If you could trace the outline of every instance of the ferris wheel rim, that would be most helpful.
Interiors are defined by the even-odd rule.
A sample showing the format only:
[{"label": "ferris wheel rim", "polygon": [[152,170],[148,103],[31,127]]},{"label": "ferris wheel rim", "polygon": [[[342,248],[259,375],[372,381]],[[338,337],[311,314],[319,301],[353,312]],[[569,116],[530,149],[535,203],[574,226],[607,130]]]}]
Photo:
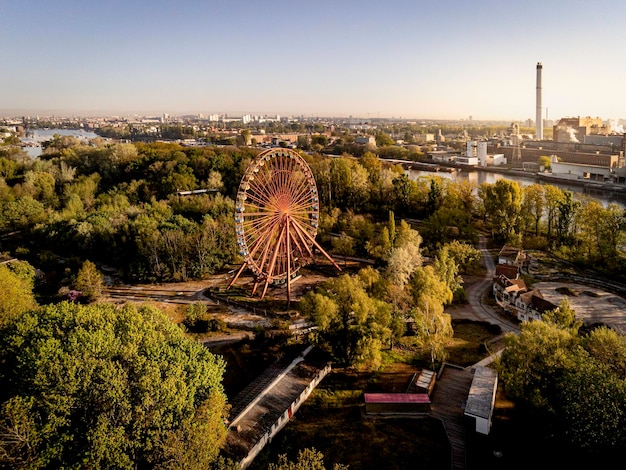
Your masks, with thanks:
[{"label": "ferris wheel rim", "polygon": [[235,223],[238,247],[247,265],[257,277],[277,282],[287,281],[295,276],[299,269],[310,261],[319,220],[319,201],[316,183],[310,168],[302,156],[291,149],[273,148],[262,152],[255,157],[244,173],[237,194]]}]

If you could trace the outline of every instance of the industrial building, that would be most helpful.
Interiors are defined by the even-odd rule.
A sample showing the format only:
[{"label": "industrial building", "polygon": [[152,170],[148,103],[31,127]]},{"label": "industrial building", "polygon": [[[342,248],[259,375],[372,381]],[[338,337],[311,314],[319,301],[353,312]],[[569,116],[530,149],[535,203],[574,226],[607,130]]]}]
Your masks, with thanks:
[{"label": "industrial building", "polygon": [[582,117],[577,117],[561,118],[553,128],[553,140],[556,142],[566,142],[585,143],[585,136],[599,135],[608,136],[611,132],[611,126],[603,122],[601,118]]}]

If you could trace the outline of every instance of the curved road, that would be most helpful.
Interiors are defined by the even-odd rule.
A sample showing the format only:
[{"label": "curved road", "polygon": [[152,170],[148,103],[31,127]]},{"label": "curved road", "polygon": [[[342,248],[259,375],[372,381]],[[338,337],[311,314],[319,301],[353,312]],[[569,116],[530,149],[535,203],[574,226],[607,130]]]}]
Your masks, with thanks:
[{"label": "curved road", "polygon": [[499,325],[503,332],[515,331],[519,332],[519,326],[512,321],[504,317],[492,307],[484,303],[482,299],[487,292],[492,289],[493,279],[495,275],[495,262],[492,255],[487,248],[487,237],[481,235],[479,238],[479,249],[482,254],[483,263],[486,269],[485,277],[482,281],[466,289],[468,301],[468,309],[464,313],[463,317],[479,321],[483,321],[494,324]]}]

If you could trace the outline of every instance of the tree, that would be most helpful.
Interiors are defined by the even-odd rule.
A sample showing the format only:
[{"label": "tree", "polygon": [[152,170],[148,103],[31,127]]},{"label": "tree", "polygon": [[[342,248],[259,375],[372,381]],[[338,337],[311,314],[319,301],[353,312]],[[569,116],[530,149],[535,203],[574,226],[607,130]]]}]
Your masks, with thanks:
[{"label": "tree", "polygon": [[20,315],[29,310],[36,308],[37,303],[33,294],[33,290],[34,268],[26,262],[20,261],[14,261],[10,263],[0,265],[0,307],[0,326],[4,325],[7,321]]},{"label": "tree", "polygon": [[369,199],[370,193],[369,175],[367,171],[358,161],[345,157],[333,159],[330,164],[331,177],[336,206],[337,205],[345,209],[355,209],[363,207]]},{"label": "tree", "polygon": [[519,219],[521,210],[522,194],[520,184],[514,181],[503,179],[499,179],[494,184],[484,183],[479,187],[479,196],[483,201],[486,213],[491,221],[493,234],[498,238],[505,241],[512,241],[518,232]]},{"label": "tree", "polygon": [[551,246],[556,225],[556,220],[560,201],[564,198],[564,192],[559,188],[552,185],[546,185],[544,190],[547,224],[547,241],[549,246]]},{"label": "tree", "polygon": [[379,351],[383,344],[389,344],[391,337],[391,308],[387,303],[369,296],[360,277],[345,274],[337,278],[325,282],[314,291],[309,292],[300,300],[300,311],[318,327],[319,340],[331,349],[336,358],[350,365],[374,369],[379,366]]},{"label": "tree", "polygon": [[583,347],[595,360],[603,363],[610,371],[623,380],[626,379],[626,342],[623,336],[614,330],[606,326],[602,326],[593,329],[591,333],[581,338]]},{"label": "tree", "polygon": [[339,255],[342,255],[344,258],[344,265],[347,264],[347,257],[354,255],[354,239],[348,235],[344,232],[341,232],[340,236],[332,239],[332,245]]},{"label": "tree", "polygon": [[81,305],[63,302],[24,313],[0,329],[0,455],[11,468],[177,468],[206,469],[217,456],[226,434],[224,422],[226,400],[221,383],[225,363],[201,345],[185,337],[181,329],[155,308],[127,306],[119,308],[112,304]]},{"label": "tree", "polygon": [[564,191],[563,196],[557,205],[556,231],[557,237],[557,243],[561,245],[570,245],[574,237],[574,229],[573,225],[576,218],[576,214],[580,208],[581,204],[580,201],[576,200],[572,191]]},{"label": "tree", "polygon": [[478,267],[482,258],[481,251],[469,244],[455,240],[442,246],[439,252],[445,252],[457,263],[460,273],[467,273]]},{"label": "tree", "polygon": [[96,301],[101,297],[104,284],[104,277],[93,262],[86,260],[78,272],[74,284],[74,288],[81,293],[84,298],[89,301]]},{"label": "tree", "polygon": [[39,223],[43,223],[46,219],[46,210],[44,205],[30,196],[21,196],[14,201],[10,201],[0,207],[1,212],[0,217],[0,221],[4,221],[8,228],[15,230],[26,229]]},{"label": "tree", "polygon": [[415,189],[415,184],[404,172],[403,174],[398,175],[392,180],[394,201],[397,209],[401,214],[407,214],[411,206]]},{"label": "tree", "polygon": [[535,183],[523,189],[522,215],[527,221],[525,225],[533,229],[535,236],[539,236],[540,222],[543,216],[544,210],[544,186],[540,184]]},{"label": "tree", "polygon": [[576,224],[578,228],[576,237],[584,254],[589,262],[599,261],[600,265],[611,268],[618,257],[619,249],[624,239],[624,230],[626,219],[623,208],[611,203],[605,207],[596,200],[585,200],[576,215]]},{"label": "tree", "polygon": [[444,302],[444,305],[449,305],[452,301],[456,292],[462,290],[463,280],[459,273],[459,266],[448,249],[441,249],[435,258],[433,265],[434,269],[438,276],[446,285],[452,295],[447,298]]},{"label": "tree", "polygon": [[439,179],[435,177],[430,179],[430,184],[426,206],[426,213],[430,215],[436,212],[442,203],[443,199],[443,192],[441,183]]},{"label": "tree", "polygon": [[539,156],[537,160],[539,167],[543,167],[546,171],[547,170],[551,169],[551,158],[548,156],[543,155],[545,156]]},{"label": "tree", "polygon": [[[286,454],[279,455],[277,463],[269,463],[268,470],[326,470],[324,463],[324,457],[322,453],[317,451],[313,448],[307,449],[298,450],[297,460],[295,462],[289,460]],[[348,470],[348,466],[340,464],[334,464],[331,470]]]},{"label": "tree", "polygon": [[554,324],[560,328],[565,329],[570,329],[576,334],[583,324],[581,320],[577,320],[575,316],[575,312],[571,307],[568,299],[564,297],[557,308],[546,312],[542,316],[542,320],[549,323]]},{"label": "tree", "polygon": [[562,329],[557,324],[540,321],[535,321],[522,324],[519,334],[505,333],[505,348],[498,364],[499,377],[504,385],[507,396],[517,402],[526,404],[544,414],[548,411],[553,400],[551,385],[554,378],[561,376],[563,371],[568,368],[572,361],[569,352],[577,341],[576,337],[570,330]]},{"label": "tree", "polygon": [[574,446],[596,455],[605,455],[610,452],[620,455],[626,447],[626,379],[624,364],[626,340],[623,336],[605,327],[596,328],[583,338],[579,336],[577,330],[568,326],[569,322],[536,321],[523,323],[519,335],[509,333],[505,335],[506,347],[496,364],[505,393],[527,412],[533,413],[537,429],[548,430],[553,438],[570,442]]},{"label": "tree", "polygon": [[385,271],[385,275],[391,283],[402,287],[407,283],[417,268],[421,266],[423,262],[423,258],[421,252],[421,246],[422,238],[418,231],[412,229],[406,221],[402,220],[396,234],[394,241],[394,245],[389,254]]},{"label": "tree", "polygon": [[376,144],[377,146],[381,147],[386,146],[390,146],[395,145],[395,142],[393,138],[384,132],[380,131],[377,131],[375,136]]},{"label": "tree", "polygon": [[442,362],[446,360],[447,354],[445,348],[454,335],[450,315],[444,313],[442,304],[436,298],[427,296],[421,296],[418,305],[412,309],[411,313],[414,320],[414,325],[418,339],[423,348],[429,352],[431,365],[434,368],[436,361]]}]

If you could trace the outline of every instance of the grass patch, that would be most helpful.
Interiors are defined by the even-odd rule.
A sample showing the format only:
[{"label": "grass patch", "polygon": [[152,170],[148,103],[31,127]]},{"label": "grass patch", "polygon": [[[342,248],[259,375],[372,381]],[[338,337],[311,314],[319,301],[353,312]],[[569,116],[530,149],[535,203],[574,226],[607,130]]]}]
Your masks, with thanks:
[{"label": "grass patch", "polygon": [[497,326],[484,322],[479,322],[464,320],[458,321],[453,321],[454,336],[451,342],[447,345],[446,350],[448,354],[447,362],[461,366],[466,367],[476,363],[483,359],[493,352],[500,346],[492,341],[501,334],[501,329]]}]

